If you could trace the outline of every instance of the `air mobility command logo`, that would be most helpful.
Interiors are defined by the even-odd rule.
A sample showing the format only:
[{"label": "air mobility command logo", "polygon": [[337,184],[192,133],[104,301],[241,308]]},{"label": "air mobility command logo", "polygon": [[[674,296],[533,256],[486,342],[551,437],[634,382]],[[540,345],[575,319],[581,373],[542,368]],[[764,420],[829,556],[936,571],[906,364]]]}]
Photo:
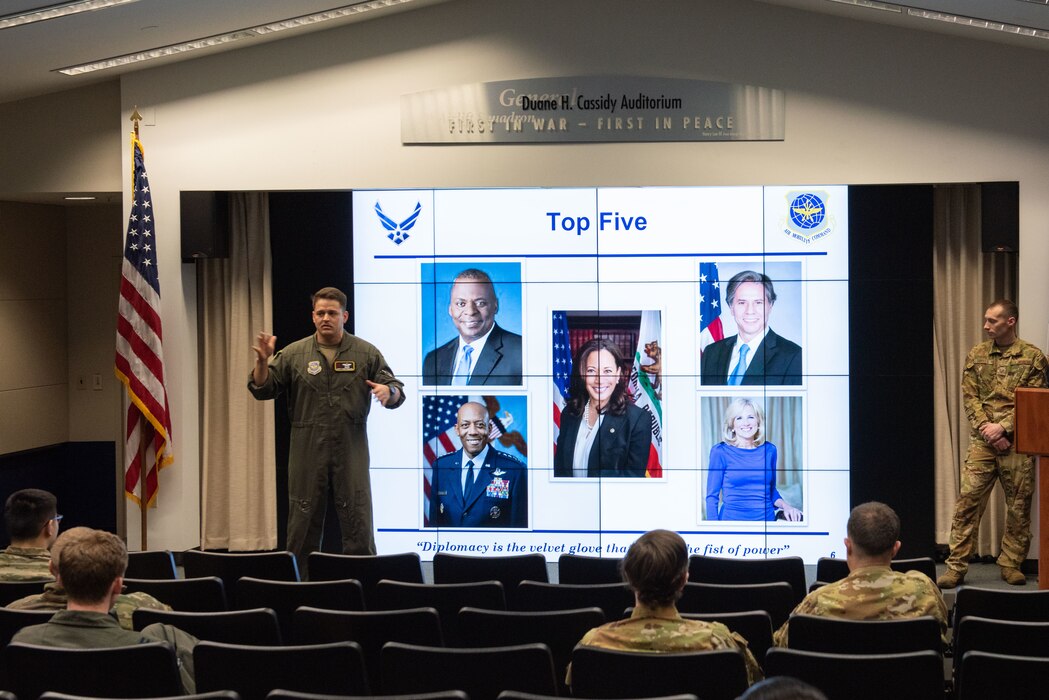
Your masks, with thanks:
[{"label": "air mobility command logo", "polygon": [[413,228],[416,223],[421,212],[421,204],[417,202],[415,209],[409,217],[399,223],[392,219],[383,212],[380,203],[377,201],[375,205],[375,210],[381,224],[388,232],[387,237],[398,245],[409,238],[408,231]]},{"label": "air mobility command logo", "polygon": [[786,195],[787,205],[787,215],[783,222],[785,235],[802,242],[809,243],[820,239],[832,232],[834,224],[833,218],[827,216],[826,205],[827,194],[822,192],[791,192]]}]

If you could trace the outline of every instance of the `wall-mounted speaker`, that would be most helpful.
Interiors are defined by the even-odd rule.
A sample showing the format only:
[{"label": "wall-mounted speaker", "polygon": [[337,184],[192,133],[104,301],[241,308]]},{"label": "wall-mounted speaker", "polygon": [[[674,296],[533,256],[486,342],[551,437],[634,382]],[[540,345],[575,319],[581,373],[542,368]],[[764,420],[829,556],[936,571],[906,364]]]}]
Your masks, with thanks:
[{"label": "wall-mounted speaker", "polygon": [[181,240],[181,253],[183,262],[192,262],[197,259],[208,258],[229,258],[229,198],[227,192],[181,191],[180,196]]},{"label": "wall-mounted speaker", "polygon": [[1019,190],[1018,182],[981,183],[981,242],[983,252],[1019,252],[1018,196]]}]

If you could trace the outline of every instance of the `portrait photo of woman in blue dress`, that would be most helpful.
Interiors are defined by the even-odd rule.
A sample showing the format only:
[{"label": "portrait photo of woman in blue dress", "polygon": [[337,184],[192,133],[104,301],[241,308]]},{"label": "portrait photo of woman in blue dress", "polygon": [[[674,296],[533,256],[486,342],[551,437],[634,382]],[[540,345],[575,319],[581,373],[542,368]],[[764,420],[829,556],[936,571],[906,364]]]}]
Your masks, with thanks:
[{"label": "portrait photo of woman in blue dress", "polygon": [[773,521],[778,519],[794,522],[803,520],[803,512],[783,498],[777,487],[778,451],[776,445],[768,441],[765,432],[765,414],[761,403],[755,399],[740,397],[730,402],[723,415],[721,441],[711,448],[707,473],[705,503],[706,519],[729,521]]}]

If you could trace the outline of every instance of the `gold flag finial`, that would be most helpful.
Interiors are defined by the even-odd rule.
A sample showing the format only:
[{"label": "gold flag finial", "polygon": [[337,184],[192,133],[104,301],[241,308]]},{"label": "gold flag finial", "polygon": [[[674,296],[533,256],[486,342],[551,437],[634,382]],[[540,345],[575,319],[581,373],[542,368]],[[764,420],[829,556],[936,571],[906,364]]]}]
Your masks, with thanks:
[{"label": "gold flag finial", "polygon": [[136,138],[139,134],[139,122],[143,120],[143,117],[138,110],[136,105],[133,109],[132,116],[131,114],[130,119],[134,124],[134,131]]}]

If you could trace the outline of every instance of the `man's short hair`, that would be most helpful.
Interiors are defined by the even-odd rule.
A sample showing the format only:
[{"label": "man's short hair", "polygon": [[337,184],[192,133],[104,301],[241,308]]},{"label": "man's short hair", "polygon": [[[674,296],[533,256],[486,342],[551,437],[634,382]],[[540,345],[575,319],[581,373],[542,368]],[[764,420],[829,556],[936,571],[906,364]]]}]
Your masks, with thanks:
[{"label": "man's short hair", "polygon": [[62,584],[71,601],[83,603],[96,603],[106,599],[115,580],[124,574],[128,561],[127,549],[122,540],[114,534],[85,527],[77,527],[64,532],[57,540],[52,551],[53,561]]},{"label": "man's short hair", "polygon": [[494,285],[488,273],[476,268],[468,268],[458,273],[453,280],[453,284],[461,280],[469,280],[484,283],[494,287]]},{"label": "man's short hair", "polygon": [[334,287],[324,287],[311,295],[311,308],[315,306],[318,299],[323,299],[334,300],[338,302],[343,310],[347,310],[347,296],[340,290]]},{"label": "man's short hair", "polygon": [[4,513],[6,528],[11,539],[17,541],[34,539],[39,535],[49,520],[53,519],[57,514],[57,498],[49,492],[41,489],[30,488],[14,492],[6,500]]},{"label": "man's short hair", "polygon": [[1009,299],[1002,298],[995,301],[988,305],[988,309],[997,307],[1001,308],[1006,318],[1012,317],[1018,321],[1019,313],[1017,304]]},{"label": "man's short hair", "polygon": [[776,676],[754,684],[741,696],[739,700],[827,700],[826,694],[805,682],[791,676]]},{"label": "man's short hair", "polygon": [[647,532],[631,545],[621,564],[623,578],[635,592],[639,601],[652,607],[672,605],[680,595],[688,565],[687,547],[682,537],[675,532],[658,529]]},{"label": "man's short hair", "polygon": [[854,547],[858,548],[864,554],[871,556],[883,555],[890,552],[900,537],[900,519],[893,509],[884,503],[871,501],[857,506],[851,511],[847,526],[847,534]]},{"label": "man's short hair", "polygon": [[726,299],[729,306],[733,303],[738,286],[743,283],[748,282],[757,282],[763,285],[766,298],[770,305],[775,303],[777,297],[774,288],[772,280],[766,275],[757,271],[745,270],[736,274],[729,280],[726,290]]}]

